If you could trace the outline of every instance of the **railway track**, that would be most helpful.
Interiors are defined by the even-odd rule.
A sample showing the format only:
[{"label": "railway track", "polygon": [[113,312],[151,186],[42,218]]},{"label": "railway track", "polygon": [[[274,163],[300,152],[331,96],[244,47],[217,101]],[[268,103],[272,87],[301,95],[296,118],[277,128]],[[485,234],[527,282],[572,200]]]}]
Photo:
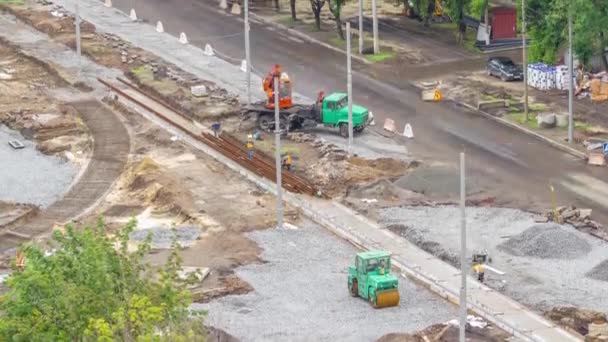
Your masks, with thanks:
[{"label": "railway track", "polygon": [[[227,133],[222,133],[217,137],[193,124],[191,119],[165,102],[146,92],[129,82],[121,78],[117,78],[119,82],[128,88],[124,89],[98,77],[98,81],[120,96],[136,104],[162,119],[191,137],[212,148],[233,161],[257,175],[276,183],[276,174],[275,161],[260,153],[254,153],[252,160],[248,160],[246,148],[243,143]],[[281,176],[282,180],[282,187],[291,192],[308,194],[313,196],[317,195],[317,190],[309,181],[286,170],[282,170]]]}]

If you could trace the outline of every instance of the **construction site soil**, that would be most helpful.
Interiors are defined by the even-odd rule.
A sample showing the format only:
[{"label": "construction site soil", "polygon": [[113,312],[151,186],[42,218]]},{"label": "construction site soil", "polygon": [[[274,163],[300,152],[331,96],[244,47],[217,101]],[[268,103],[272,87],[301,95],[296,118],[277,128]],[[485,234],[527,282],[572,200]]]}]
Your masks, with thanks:
[{"label": "construction site soil", "polygon": [[[291,291],[282,300],[289,302],[296,296],[304,294],[302,302],[294,307],[293,313],[299,313],[298,318],[311,316],[311,298],[319,299],[319,293],[305,294],[310,289],[308,277],[320,272],[298,272],[306,267],[336,265],[331,253],[288,256],[294,253],[308,253],[326,244],[322,252],[341,250],[335,246],[347,248],[338,255],[344,267],[326,270],[319,276],[332,277],[331,282],[343,280],[345,269],[355,252],[319,228],[301,219],[295,210],[286,207],[286,220],[300,229],[289,231],[267,230],[275,226],[275,198],[256,187],[211,158],[116,103],[111,106],[123,113],[124,123],[131,139],[131,154],[124,171],[94,212],[81,221],[90,223],[101,215],[114,228],[134,217],[138,220],[138,231],[131,236],[134,245],[151,231],[155,249],[148,259],[155,264],[161,264],[169,254],[167,240],[173,227],[179,231],[179,241],[184,244],[180,252],[185,266],[210,270],[209,275],[194,292],[196,300],[212,307],[210,321],[214,323],[214,315],[225,315],[225,319],[215,325],[232,327],[226,330],[238,337],[251,328],[256,336],[263,336],[264,329],[260,330],[259,318],[267,317],[266,323],[281,329],[274,337],[302,331],[294,323],[299,320],[294,319],[282,326],[276,323],[285,321],[284,303],[270,303],[263,298],[269,298],[267,285],[286,274],[290,277],[280,287]],[[133,81],[149,87],[204,124],[216,119],[218,115],[225,115],[229,124],[224,125],[244,138],[251,128],[243,128],[240,118],[220,105],[216,113],[211,109],[214,103],[233,103],[234,98],[229,96],[205,101],[189,108],[188,102],[192,102],[188,86],[195,83],[204,82],[175,69],[163,77],[164,71],[170,65],[109,35],[93,33],[91,24],[85,31],[88,44],[83,44],[83,52],[100,64],[119,68],[128,73]],[[404,174],[412,167],[411,160],[373,160],[337,157],[327,159],[316,176],[324,175],[340,161],[344,174],[327,178],[330,184],[346,183],[354,186],[363,183],[377,183],[378,179],[393,180]],[[412,333],[430,324],[443,322],[454,315],[453,308],[404,279],[406,305],[398,309],[417,311],[407,315],[411,327],[403,329],[403,321],[396,322],[398,328],[383,326],[387,319],[380,319],[374,326],[384,327],[385,332],[375,331],[373,339],[397,331]],[[31,24],[44,32],[58,32],[51,38],[72,48],[73,33],[69,19],[48,14],[49,6],[35,10],[33,2],[27,1],[29,7],[1,4],[20,17],[28,16]],[[297,144],[303,158],[296,165],[296,172],[307,174],[306,168],[324,158],[322,154],[329,144],[314,146],[315,139]],[[323,318],[324,330],[312,324],[310,329],[323,338],[335,335],[335,313],[344,310],[344,303],[338,302],[334,309],[310,318],[312,323],[330,312],[332,318]],[[363,313],[356,328],[368,333],[369,315],[362,305],[371,310],[367,303],[348,300],[348,305],[361,306],[343,313],[347,316],[355,312]],[[249,314],[236,302],[252,297],[258,298],[247,303],[261,310],[260,317],[247,316],[246,324],[230,318]],[[520,299],[542,289],[535,287],[522,289],[514,298]],[[360,140],[374,143],[373,152],[381,139],[371,133]],[[221,88],[213,89],[213,83],[205,83],[213,94],[222,97]],[[586,258],[597,257],[596,244],[590,242],[594,249]],[[301,267],[292,267],[291,260],[303,260]],[[228,294],[247,294],[217,299]],[[285,272],[271,269],[278,264]],[[81,89],[89,89],[89,85],[81,84]],[[334,151],[326,155],[343,155]],[[552,298],[552,293],[539,299]],[[596,301],[602,306],[602,300],[592,297]],[[577,297],[571,301],[583,302]],[[57,29],[56,20],[62,25]],[[347,295],[346,291],[335,291]]]}]

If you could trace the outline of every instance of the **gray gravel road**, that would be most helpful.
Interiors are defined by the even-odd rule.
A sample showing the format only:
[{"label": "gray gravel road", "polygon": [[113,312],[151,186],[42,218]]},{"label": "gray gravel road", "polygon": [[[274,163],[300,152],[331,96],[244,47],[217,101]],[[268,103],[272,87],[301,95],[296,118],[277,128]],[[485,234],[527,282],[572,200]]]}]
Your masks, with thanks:
[{"label": "gray gravel road", "polygon": [[[487,285],[499,290],[508,296],[539,311],[543,311],[559,305],[574,305],[608,312],[608,281],[596,280],[591,277],[602,279],[608,264],[598,265],[608,257],[608,244],[587,234],[580,232],[569,226],[557,226],[553,224],[540,224],[534,222],[534,215],[517,210],[494,208],[479,208],[469,207],[467,211],[467,248],[469,257],[475,251],[487,249],[493,260],[491,265],[506,273],[503,277],[487,271]],[[459,260],[460,246],[460,211],[458,207],[406,207],[402,208],[388,208],[380,211],[380,222],[386,226],[402,225],[403,236],[425,249],[449,262],[455,263]]]},{"label": "gray gravel road", "polygon": [[[57,157],[44,155],[37,150],[32,142],[26,139],[17,132],[0,125],[0,171],[0,200],[34,204],[45,207],[59,198],[68,188],[77,173],[77,168]],[[18,139],[26,146],[22,149],[16,150],[8,146],[8,140]]]},{"label": "gray gravel road", "polygon": [[371,341],[391,332],[412,332],[436,323],[443,322],[456,317],[456,308],[405,279],[400,279],[401,306],[376,310],[363,300],[350,297],[346,287],[347,269],[357,252],[355,248],[312,223],[306,223],[297,230],[270,230],[255,232],[249,235],[264,250],[262,257],[267,263],[245,266],[236,270],[237,275],[252,285],[255,290],[245,295],[223,297],[208,304],[196,306],[209,310],[207,323],[222,329],[244,341]]}]

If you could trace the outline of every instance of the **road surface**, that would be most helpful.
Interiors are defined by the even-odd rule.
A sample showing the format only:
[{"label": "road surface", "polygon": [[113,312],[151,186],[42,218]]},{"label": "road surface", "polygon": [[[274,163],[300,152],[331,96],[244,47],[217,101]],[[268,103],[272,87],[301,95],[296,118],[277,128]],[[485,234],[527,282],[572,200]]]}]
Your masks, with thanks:
[{"label": "road surface", "polygon": [[[354,62],[353,83],[354,101],[371,109],[380,124],[387,117],[395,119],[398,128],[410,123],[413,127],[416,138],[408,143],[409,150],[424,161],[438,161],[452,167],[458,165],[458,153],[464,150],[467,155],[467,174],[490,196],[500,197],[501,203],[515,207],[549,208],[551,197],[548,187],[549,180],[554,185],[558,204],[572,204],[593,209],[593,217],[601,222],[608,222],[608,178],[604,169],[587,166],[581,160],[558,150],[534,138],[467,111],[450,102],[439,104],[423,102],[409,80],[391,80],[391,71]],[[252,64],[257,71],[265,72],[277,63],[293,78],[295,91],[315,99],[318,90],[333,91],[346,91],[346,55],[288,35],[266,24],[251,22]],[[138,17],[153,23],[162,20],[165,31],[177,36],[181,32],[186,32],[190,43],[202,47],[207,43],[237,64],[244,58],[243,23],[242,18],[221,12],[215,0],[114,0],[114,6],[126,12],[135,7]],[[262,87],[254,83],[252,87]]]}]

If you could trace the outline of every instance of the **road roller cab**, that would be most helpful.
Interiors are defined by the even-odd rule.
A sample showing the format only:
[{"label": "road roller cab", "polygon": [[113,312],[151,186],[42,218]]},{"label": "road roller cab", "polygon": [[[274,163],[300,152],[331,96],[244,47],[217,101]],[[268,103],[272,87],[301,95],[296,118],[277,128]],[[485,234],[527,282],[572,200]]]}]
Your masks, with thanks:
[{"label": "road roller cab", "polygon": [[348,287],[350,294],[354,297],[360,297],[366,299],[376,308],[395,306],[399,304],[398,279],[391,272],[391,258],[389,253],[384,251],[370,251],[357,254],[354,266],[349,266]]}]

